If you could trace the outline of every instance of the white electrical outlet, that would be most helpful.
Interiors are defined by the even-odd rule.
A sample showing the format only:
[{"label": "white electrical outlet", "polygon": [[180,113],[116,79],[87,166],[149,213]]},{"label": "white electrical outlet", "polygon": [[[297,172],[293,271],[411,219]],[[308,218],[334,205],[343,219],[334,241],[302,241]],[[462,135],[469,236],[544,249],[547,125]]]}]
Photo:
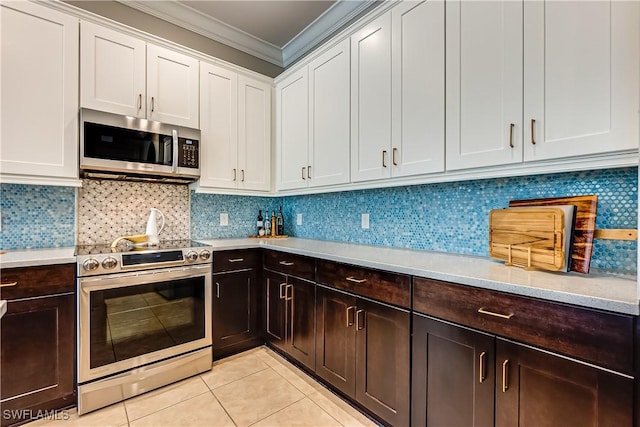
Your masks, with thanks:
[{"label": "white electrical outlet", "polygon": [[302,225],[302,214],[298,213],[300,214],[297,214],[297,218],[296,223],[298,225]]},{"label": "white electrical outlet", "polygon": [[229,220],[228,213],[220,213],[220,225],[223,226],[228,226],[229,224]]},{"label": "white electrical outlet", "polygon": [[370,225],[369,220],[369,214],[367,213],[362,213],[361,218],[361,225],[362,229],[369,229]]}]

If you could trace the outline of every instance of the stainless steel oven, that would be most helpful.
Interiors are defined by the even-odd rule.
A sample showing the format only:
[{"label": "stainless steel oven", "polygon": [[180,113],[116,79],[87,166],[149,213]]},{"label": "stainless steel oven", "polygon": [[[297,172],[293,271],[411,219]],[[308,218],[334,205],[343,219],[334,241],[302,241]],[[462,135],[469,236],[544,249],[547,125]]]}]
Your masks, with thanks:
[{"label": "stainless steel oven", "polygon": [[82,414],[210,369],[212,364],[211,307],[212,269],[209,249],[182,248],[165,250],[156,249],[131,252],[78,255],[78,412]]}]

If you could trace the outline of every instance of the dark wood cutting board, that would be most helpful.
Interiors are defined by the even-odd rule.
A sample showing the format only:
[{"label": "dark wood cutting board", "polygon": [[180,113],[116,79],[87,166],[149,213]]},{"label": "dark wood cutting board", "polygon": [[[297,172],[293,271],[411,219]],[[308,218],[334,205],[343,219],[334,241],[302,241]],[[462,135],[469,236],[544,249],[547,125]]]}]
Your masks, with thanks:
[{"label": "dark wood cutting board", "polygon": [[509,202],[509,207],[524,206],[542,206],[565,205],[576,205],[576,216],[575,229],[573,235],[573,241],[570,270],[585,274],[589,273],[590,264],[593,248],[593,243],[596,227],[597,205],[597,195],[581,196],[522,200],[514,200]]}]

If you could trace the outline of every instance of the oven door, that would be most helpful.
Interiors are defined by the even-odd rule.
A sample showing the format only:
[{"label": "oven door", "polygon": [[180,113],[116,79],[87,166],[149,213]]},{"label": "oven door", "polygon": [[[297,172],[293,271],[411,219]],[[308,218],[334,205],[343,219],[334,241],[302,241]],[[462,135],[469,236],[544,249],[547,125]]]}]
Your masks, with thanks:
[{"label": "oven door", "polygon": [[211,264],[185,267],[169,268],[84,278],[79,278],[78,319],[78,374],[80,383],[107,376],[212,345],[211,326]]}]

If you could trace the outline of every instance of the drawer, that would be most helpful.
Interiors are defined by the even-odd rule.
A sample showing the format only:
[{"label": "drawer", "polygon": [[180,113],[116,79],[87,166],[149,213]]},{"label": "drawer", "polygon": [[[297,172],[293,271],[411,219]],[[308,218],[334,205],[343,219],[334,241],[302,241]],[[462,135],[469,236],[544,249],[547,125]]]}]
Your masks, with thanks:
[{"label": "drawer", "polygon": [[499,292],[421,278],[414,278],[414,293],[413,306],[415,311],[430,315],[488,332],[591,362],[624,373],[633,373],[633,340],[634,320],[632,316],[611,313]]},{"label": "drawer", "polygon": [[2,269],[0,273],[2,286],[0,289],[0,295],[1,299],[14,299],[25,298],[56,294],[68,292],[74,292],[76,288],[76,264],[58,264],[54,265],[25,267]]},{"label": "drawer", "polygon": [[264,258],[264,267],[268,269],[288,275],[294,276],[309,280],[315,280],[315,260],[307,257],[275,251],[265,251]]},{"label": "drawer", "polygon": [[411,309],[411,280],[410,276],[376,270],[326,261],[317,260],[317,282],[353,293],[409,309]]},{"label": "drawer", "polygon": [[260,258],[258,250],[233,250],[229,251],[213,252],[213,273],[228,271],[241,270],[247,269],[259,268]]}]

